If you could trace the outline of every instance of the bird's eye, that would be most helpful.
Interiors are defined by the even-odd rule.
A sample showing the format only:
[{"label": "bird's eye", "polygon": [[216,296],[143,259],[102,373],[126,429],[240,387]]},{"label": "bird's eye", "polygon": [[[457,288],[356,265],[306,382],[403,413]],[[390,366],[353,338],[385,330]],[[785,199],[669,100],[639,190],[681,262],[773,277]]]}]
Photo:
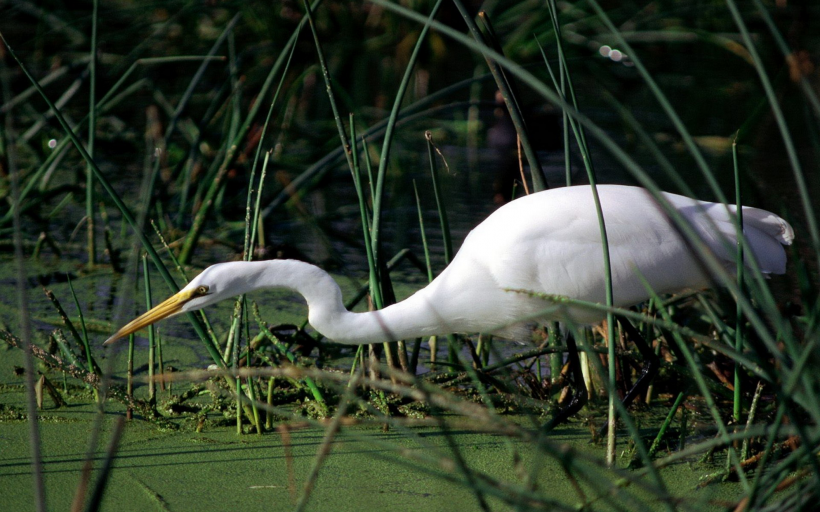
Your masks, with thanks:
[{"label": "bird's eye", "polygon": [[196,288],[195,295],[196,297],[207,295],[209,291],[209,287],[205,285],[203,285]]}]

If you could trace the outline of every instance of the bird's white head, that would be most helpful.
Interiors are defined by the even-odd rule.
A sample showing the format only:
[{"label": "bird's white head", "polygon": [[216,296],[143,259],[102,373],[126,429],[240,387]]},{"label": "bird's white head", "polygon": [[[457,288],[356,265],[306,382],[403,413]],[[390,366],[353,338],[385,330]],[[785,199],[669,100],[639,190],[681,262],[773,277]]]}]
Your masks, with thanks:
[{"label": "bird's white head", "polygon": [[217,264],[207,268],[192,280],[180,291],[124,326],[104,342],[106,345],[140,330],[163,319],[187,312],[198,310],[225,299],[248,292],[253,288],[254,272],[249,272],[241,267],[254,264],[243,262],[230,262]]}]

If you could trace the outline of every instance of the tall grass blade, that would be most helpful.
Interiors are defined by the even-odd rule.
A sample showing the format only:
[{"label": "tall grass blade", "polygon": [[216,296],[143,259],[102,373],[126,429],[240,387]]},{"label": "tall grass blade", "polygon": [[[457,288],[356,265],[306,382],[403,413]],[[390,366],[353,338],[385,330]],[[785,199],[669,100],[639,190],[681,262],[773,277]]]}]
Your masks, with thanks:
[{"label": "tall grass blade", "polygon": [[[569,119],[584,162],[594,201],[599,228],[603,254],[606,305],[610,307],[614,305],[614,294],[612,284],[612,275],[609,244],[605,221],[596,186],[597,180],[591,157],[582,126],[579,126],[574,118]],[[615,317],[608,311],[606,321],[607,331],[609,395],[607,430],[607,447],[606,458],[608,464],[614,465],[615,461],[616,435],[616,401],[621,400],[614,391],[616,387],[615,342]],[[574,109],[578,110],[576,96],[568,67],[564,67],[563,76],[566,81],[566,87],[562,88],[551,69],[542,48],[542,54],[554,84],[556,91],[568,90]],[[557,11],[553,2],[547,2],[557,41],[560,65],[566,66],[566,57],[563,47],[560,29],[558,22]],[[562,95],[562,99],[565,103],[568,99]]]},{"label": "tall grass blade", "polygon": [[[148,389],[149,401],[156,401],[155,378],[157,341],[156,340],[156,328],[153,324],[148,327],[148,340],[149,344],[148,353]],[[150,278],[147,257],[143,253],[142,260],[142,264],[145,298],[145,311],[150,311],[153,307]]]},{"label": "tall grass blade", "polygon": [[438,173],[438,169],[437,160],[435,154],[438,150],[433,141],[432,134],[429,130],[425,132],[425,138],[427,142],[428,154],[428,158],[431,174],[431,180],[441,229],[443,244],[445,265],[449,264],[454,255],[453,251],[452,240],[446,208],[442,195]]},{"label": "tall grass blade", "polygon": [[[91,352],[88,336],[88,332],[86,328],[85,319],[80,304],[73,287],[71,280],[67,277],[67,281],[69,285],[69,289],[77,309],[79,322],[80,322],[80,339],[86,359],[87,368],[90,373],[101,375],[101,372]],[[99,401],[99,396],[95,398]]]},{"label": "tall grass blade", "polygon": [[[99,0],[93,0],[91,46],[89,68],[89,102],[88,151],[90,157],[94,158],[94,147],[96,135],[96,121],[97,115],[96,111],[97,53],[97,40],[98,8]],[[95,227],[94,202],[94,182],[92,169],[87,164],[86,173],[86,202],[88,267],[93,268],[96,263]]]},{"label": "tall grass blade", "polygon": [[[737,157],[737,138],[732,143],[733,168],[735,181],[735,204],[737,205],[736,216],[737,244],[736,254],[737,282],[739,293],[744,293],[743,277],[744,273],[743,228],[743,217],[741,187],[741,180]],[[734,375],[734,388],[733,417],[735,425],[740,423],[742,410],[741,370],[739,363],[735,362]],[[735,340],[735,350],[741,352],[743,348],[743,310],[738,303],[736,310]]]}]

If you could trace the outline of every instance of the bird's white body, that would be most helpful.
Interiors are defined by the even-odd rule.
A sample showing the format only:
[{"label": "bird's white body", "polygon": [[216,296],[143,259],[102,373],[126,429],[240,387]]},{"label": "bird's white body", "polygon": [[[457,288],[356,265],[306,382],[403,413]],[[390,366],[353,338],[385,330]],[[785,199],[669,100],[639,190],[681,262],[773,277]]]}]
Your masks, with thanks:
[{"label": "bird's white body", "polygon": [[[504,205],[469,233],[452,263],[430,284],[403,301],[376,312],[350,313],[344,308],[339,287],[327,273],[310,264],[289,260],[223,263],[205,269],[181,293],[205,286],[209,290],[204,296],[187,299],[178,312],[194,310],[236,295],[267,287],[286,287],[303,295],[308,303],[310,324],[330,340],[346,344],[363,344],[458,332],[493,332],[509,336],[517,332],[516,324],[520,319],[565,320],[586,324],[599,321],[605,315],[587,308],[571,307],[539,316],[551,303],[519,291],[523,290],[599,303],[605,303],[605,273],[600,231],[590,186],[575,186],[531,194]],[[598,189],[608,236],[615,306],[630,306],[650,297],[640,276],[659,294],[709,286],[710,276],[663,210],[646,190],[629,186],[599,185]],[[681,214],[718,259],[730,270],[734,269],[736,237],[733,207],[665,193],[664,198]],[[783,219],[767,211],[744,207],[744,233],[763,273],[784,273],[787,256],[782,246],[792,243],[793,230]]]}]

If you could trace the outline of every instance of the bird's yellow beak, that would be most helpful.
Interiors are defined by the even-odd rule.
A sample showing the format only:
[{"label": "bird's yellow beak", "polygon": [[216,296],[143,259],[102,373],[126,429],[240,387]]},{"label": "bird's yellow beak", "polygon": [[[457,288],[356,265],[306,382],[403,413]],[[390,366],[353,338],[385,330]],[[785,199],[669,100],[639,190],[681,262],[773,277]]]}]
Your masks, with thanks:
[{"label": "bird's yellow beak", "polygon": [[[191,290],[182,290],[125,325],[105,341],[103,345],[108,345],[119,339],[136,332],[141,329],[180,312],[184,304],[192,299],[203,295],[203,287],[199,287]],[[207,293],[207,287],[204,292]]]}]

